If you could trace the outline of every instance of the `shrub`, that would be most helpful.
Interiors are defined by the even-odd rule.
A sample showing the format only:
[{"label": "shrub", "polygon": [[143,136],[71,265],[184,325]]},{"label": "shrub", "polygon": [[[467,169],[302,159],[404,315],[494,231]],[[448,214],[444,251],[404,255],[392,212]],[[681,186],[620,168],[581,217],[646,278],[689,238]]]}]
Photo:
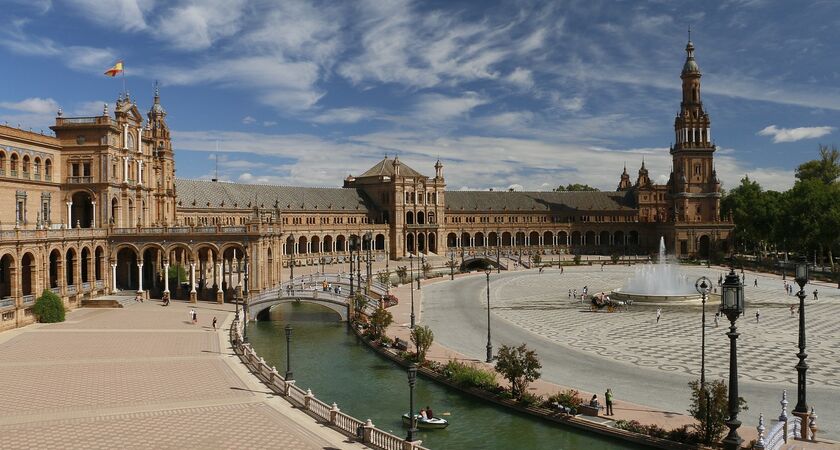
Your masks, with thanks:
[{"label": "shrub", "polygon": [[393,321],[393,315],[388,311],[382,308],[377,308],[375,312],[370,317],[371,331],[372,335],[376,338],[383,336],[387,327],[391,325]]},{"label": "shrub", "polygon": [[581,261],[581,256],[578,254],[577,254],[573,257],[573,261],[575,265],[580,265]]},{"label": "shrub", "polygon": [[557,403],[567,408],[573,409],[578,409],[581,404],[583,404],[584,400],[579,394],[578,390],[568,389],[554,394],[546,400],[547,404]]},{"label": "shrub", "polygon": [[515,399],[520,399],[525,392],[530,382],[539,378],[540,374],[541,364],[538,359],[535,351],[527,349],[524,343],[518,347],[510,347],[504,344],[498,352],[495,370],[502,375],[505,379],[509,381],[511,393]]},{"label": "shrub", "polygon": [[532,257],[532,262],[533,260],[534,264],[540,264],[542,260],[542,258],[540,254],[539,253],[535,253]]},{"label": "shrub", "polygon": [[411,331],[410,340],[415,345],[416,351],[416,357],[417,361],[421,362],[425,361],[425,355],[432,344],[434,339],[434,334],[428,326],[417,326]]},{"label": "shrub", "polygon": [[[718,441],[727,429],[725,422],[729,416],[728,409],[728,389],[723,380],[715,380],[706,383],[705,392],[700,387],[699,380],[694,380],[688,383],[691,390],[691,403],[688,411],[693,418],[697,419],[698,423],[693,426],[701,441],[708,444]],[[739,396],[739,410],[747,410],[746,402],[743,398]]]},{"label": "shrub", "polygon": [[612,260],[613,264],[617,264],[619,261],[621,257],[622,256],[618,253],[612,253],[611,256],[611,262]]},{"label": "shrub", "polygon": [[497,389],[498,385],[495,373],[487,371],[477,367],[453,360],[449,360],[442,368],[442,373],[454,382],[459,385],[467,387],[473,387],[493,391]]},{"label": "shrub", "polygon": [[63,322],[65,319],[65,309],[61,299],[55,293],[48,289],[45,289],[40,297],[36,301],[33,307],[33,312],[40,323],[50,323]]},{"label": "shrub", "polygon": [[526,407],[535,406],[541,405],[544,401],[543,397],[539,395],[529,392],[523,392],[518,401],[521,405]]}]

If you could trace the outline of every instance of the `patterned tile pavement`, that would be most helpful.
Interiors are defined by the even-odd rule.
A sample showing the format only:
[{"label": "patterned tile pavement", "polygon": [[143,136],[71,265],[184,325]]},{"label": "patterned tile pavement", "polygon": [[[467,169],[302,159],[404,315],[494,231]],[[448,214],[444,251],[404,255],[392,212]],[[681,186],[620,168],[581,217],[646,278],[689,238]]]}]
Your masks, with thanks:
[{"label": "patterned tile pavement", "polygon": [[[496,315],[559,344],[595,354],[608,359],[664,372],[681,372],[699,376],[700,365],[701,306],[662,307],[662,319],[656,324],[656,307],[637,303],[618,313],[590,312],[588,306],[569,299],[568,291],[588,286],[590,293],[605,291],[621,286],[624,280],[633,274],[633,268],[608,266],[603,273],[597,267],[568,269],[561,275],[557,270],[548,270],[541,274],[530,272],[514,277],[505,277],[491,284],[493,311]],[[740,334],[738,342],[739,375],[760,382],[796,382],[798,318],[790,314],[789,306],[799,299],[784,292],[782,280],[778,277],[748,273],[746,286],[747,312],[737,323]],[[805,287],[809,297],[806,302],[808,373],[809,384],[840,388],[840,339],[840,322],[833,313],[840,302],[840,291],[835,286],[810,286]],[[708,375],[726,378],[728,373],[728,321],[723,317],[715,327],[714,315],[718,305],[709,302],[706,311],[706,360]],[[722,270],[695,268],[683,269],[693,279],[704,275],[716,282]],[[819,301],[813,301],[812,291],[819,289]],[[755,311],[760,311],[759,323],[755,318]]]},{"label": "patterned tile pavement", "polygon": [[[64,449],[131,448],[278,448],[286,449],[361,448],[338,433],[314,422],[310,417],[270,393],[239,363],[227,344],[225,331],[214,331],[210,325],[214,315],[221,327],[232,318],[231,305],[174,303],[169,307],[161,307],[159,302],[148,302],[121,309],[82,309],[70,312],[65,323],[32,326],[4,333],[0,338],[0,395],[3,401],[0,417],[0,448],[60,448]],[[193,308],[198,312],[198,325],[188,321],[188,311]]]}]

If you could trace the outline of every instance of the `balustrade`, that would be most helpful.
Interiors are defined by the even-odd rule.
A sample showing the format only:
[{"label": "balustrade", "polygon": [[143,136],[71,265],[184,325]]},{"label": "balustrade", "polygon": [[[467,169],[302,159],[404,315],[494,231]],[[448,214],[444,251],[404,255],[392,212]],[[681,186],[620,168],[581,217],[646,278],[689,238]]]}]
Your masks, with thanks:
[{"label": "balustrade", "polygon": [[34,303],[35,299],[35,298],[34,294],[30,294],[28,295],[24,295],[22,299],[25,305]]},{"label": "balustrade", "polygon": [[0,308],[14,306],[15,304],[15,300],[11,297],[4,297],[0,299]]}]

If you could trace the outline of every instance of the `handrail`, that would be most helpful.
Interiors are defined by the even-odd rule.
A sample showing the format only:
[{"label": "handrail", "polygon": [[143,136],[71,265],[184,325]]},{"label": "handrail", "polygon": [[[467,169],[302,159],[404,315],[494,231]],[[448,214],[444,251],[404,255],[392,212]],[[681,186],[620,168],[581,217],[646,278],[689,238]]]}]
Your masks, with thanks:
[{"label": "handrail", "polygon": [[274,392],[284,397],[292,404],[299,407],[316,419],[350,437],[379,450],[430,450],[420,445],[420,441],[408,442],[397,436],[376,428],[369,419],[364,422],[340,411],[335,403],[330,406],[315,397],[310,390],[304,390],[296,386],[294,381],[287,381],[280,375],[275,367],[269,367],[263,358],[257,356],[256,351],[243,341],[242,324],[237,316],[232,323],[230,329],[230,340],[234,351],[249,370],[269,387]]}]

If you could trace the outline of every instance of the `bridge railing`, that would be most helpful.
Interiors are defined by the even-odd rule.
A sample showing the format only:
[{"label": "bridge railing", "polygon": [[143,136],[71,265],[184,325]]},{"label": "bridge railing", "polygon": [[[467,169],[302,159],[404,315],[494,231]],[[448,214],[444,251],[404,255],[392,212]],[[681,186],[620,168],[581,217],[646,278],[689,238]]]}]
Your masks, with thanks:
[{"label": "bridge railing", "polygon": [[[342,285],[342,289],[349,289],[350,282],[349,279],[349,273],[340,274],[334,273],[330,274],[306,275],[297,277],[290,281],[284,281],[280,284],[284,287],[291,283],[295,286],[302,285],[307,286],[315,284],[319,289],[323,282]],[[371,281],[371,292],[380,296],[384,295],[389,291],[387,286],[372,278]],[[362,276],[362,286],[366,286],[367,281],[366,277]],[[354,285],[357,279],[354,273]]]},{"label": "bridge railing", "polygon": [[230,329],[230,341],[234,351],[249,370],[275,393],[282,396],[293,405],[299,407],[312,417],[351,438],[359,441],[374,449],[385,450],[429,450],[421,445],[420,441],[408,442],[404,439],[375,427],[370,419],[364,422],[340,411],[336,403],[328,404],[316,398],[310,389],[304,390],[296,386],[294,380],[287,381],[280,375],[275,367],[270,367],[256,352],[249,344],[243,342],[243,334],[242,325],[237,317],[233,322]]},{"label": "bridge railing", "polygon": [[[319,288],[314,290],[310,289],[288,289],[288,285],[284,288],[277,288],[261,292],[249,300],[249,307],[254,307],[264,303],[267,303],[282,299],[297,298],[303,298],[315,300],[321,300],[337,304],[348,305],[349,295],[340,295],[330,291],[324,291]],[[368,300],[367,304],[365,308],[365,313],[371,314],[375,311],[379,304],[379,299],[374,297],[366,296]]]}]

